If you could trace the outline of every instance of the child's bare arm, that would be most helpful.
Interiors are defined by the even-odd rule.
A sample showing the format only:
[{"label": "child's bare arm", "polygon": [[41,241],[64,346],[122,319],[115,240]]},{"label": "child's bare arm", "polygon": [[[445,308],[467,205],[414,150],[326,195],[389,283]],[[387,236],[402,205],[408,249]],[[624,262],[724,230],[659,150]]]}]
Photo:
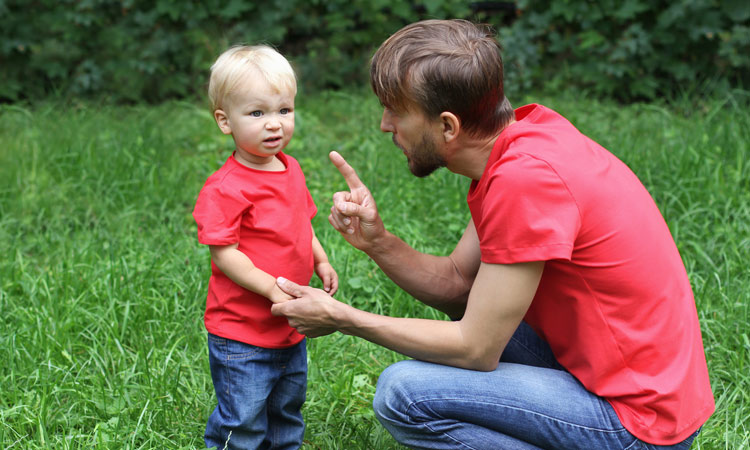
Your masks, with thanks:
[{"label": "child's bare arm", "polygon": [[313,229],[312,247],[313,251],[315,272],[321,280],[325,291],[330,295],[334,295],[338,289],[338,276],[332,265],[329,263],[328,258],[321,244],[317,238]]},{"label": "child's bare arm", "polygon": [[275,303],[286,301],[291,299],[292,297],[285,293],[276,285],[276,281],[274,277],[262,270],[256,267],[250,259],[243,253],[238,250],[238,243],[224,246],[211,245],[209,246],[212,259],[215,264],[226,276],[239,285],[255,293],[263,296]]}]

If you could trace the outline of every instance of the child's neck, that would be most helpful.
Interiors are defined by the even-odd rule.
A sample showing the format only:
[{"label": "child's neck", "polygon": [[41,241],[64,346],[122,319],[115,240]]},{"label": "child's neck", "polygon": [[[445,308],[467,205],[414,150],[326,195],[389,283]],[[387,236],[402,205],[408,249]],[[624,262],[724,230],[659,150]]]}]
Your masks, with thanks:
[{"label": "child's neck", "polygon": [[274,155],[267,158],[253,158],[253,160],[243,157],[237,153],[234,154],[235,160],[244,166],[258,170],[265,171],[284,171],[286,168],[283,162],[279,159],[277,155]]}]

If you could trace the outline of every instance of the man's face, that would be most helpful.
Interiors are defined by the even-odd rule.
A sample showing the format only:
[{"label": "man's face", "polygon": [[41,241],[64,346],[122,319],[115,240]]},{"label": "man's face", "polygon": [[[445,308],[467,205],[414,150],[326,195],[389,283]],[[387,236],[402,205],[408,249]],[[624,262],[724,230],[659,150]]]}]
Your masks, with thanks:
[{"label": "man's face", "polygon": [[410,170],[416,177],[425,177],[439,168],[447,166],[441,152],[438,144],[439,132],[438,124],[428,121],[422,113],[410,111],[403,113],[397,113],[386,107],[381,122],[381,131],[392,133],[392,139],[395,145],[402,150],[407,159]]}]

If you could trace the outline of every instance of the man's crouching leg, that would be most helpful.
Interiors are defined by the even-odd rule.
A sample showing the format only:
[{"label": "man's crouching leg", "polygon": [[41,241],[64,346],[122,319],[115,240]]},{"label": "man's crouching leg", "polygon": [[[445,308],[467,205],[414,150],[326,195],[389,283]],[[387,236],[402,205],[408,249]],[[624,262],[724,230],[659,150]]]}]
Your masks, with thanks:
[{"label": "man's crouching leg", "polygon": [[[492,406],[485,403],[486,390],[477,388],[490,381],[490,374],[412,360],[399,362],[387,368],[379,378],[373,405],[376,416],[380,422],[399,443],[414,449],[495,449],[499,448],[532,449],[537,448],[490,427],[485,417],[498,415]],[[488,414],[487,406],[491,407],[494,414]]]}]

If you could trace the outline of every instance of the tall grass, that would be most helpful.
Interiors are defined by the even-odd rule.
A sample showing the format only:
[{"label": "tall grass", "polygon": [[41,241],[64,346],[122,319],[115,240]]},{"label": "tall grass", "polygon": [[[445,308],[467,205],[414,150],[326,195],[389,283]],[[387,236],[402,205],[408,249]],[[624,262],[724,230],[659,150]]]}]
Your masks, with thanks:
[{"label": "tall grass", "polygon": [[[30,449],[122,448],[127,449],[201,449],[203,428],[214,403],[202,318],[209,270],[208,250],[198,244],[191,212],[198,191],[207,176],[231,153],[231,140],[220,134],[207,111],[190,104],[173,103],[156,107],[116,107],[74,104],[0,107],[0,447]],[[750,118],[748,93],[739,92],[730,97],[662,105],[619,105],[560,97],[542,100],[622,158],[639,175],[663,211],[681,251],[695,291],[717,409],[693,447],[703,449],[733,449],[750,447],[750,314],[748,310],[750,238]],[[320,211],[313,224],[343,282],[337,297],[356,306],[387,315],[443,318],[414,302],[390,282],[370,260],[347,245],[326,223],[331,193],[346,186],[327,159],[328,150],[340,150],[372,190],[388,227],[420,250],[444,254],[451,250],[470,215],[464,201],[468,182],[443,170],[424,180],[411,177],[401,154],[378,129],[380,108],[370,94],[326,93],[298,98],[297,129],[289,152],[300,160]],[[308,398],[304,411],[308,425],[305,449],[399,449],[375,419],[370,406],[378,373],[401,356],[358,339],[336,334],[309,341],[310,368]]]}]

